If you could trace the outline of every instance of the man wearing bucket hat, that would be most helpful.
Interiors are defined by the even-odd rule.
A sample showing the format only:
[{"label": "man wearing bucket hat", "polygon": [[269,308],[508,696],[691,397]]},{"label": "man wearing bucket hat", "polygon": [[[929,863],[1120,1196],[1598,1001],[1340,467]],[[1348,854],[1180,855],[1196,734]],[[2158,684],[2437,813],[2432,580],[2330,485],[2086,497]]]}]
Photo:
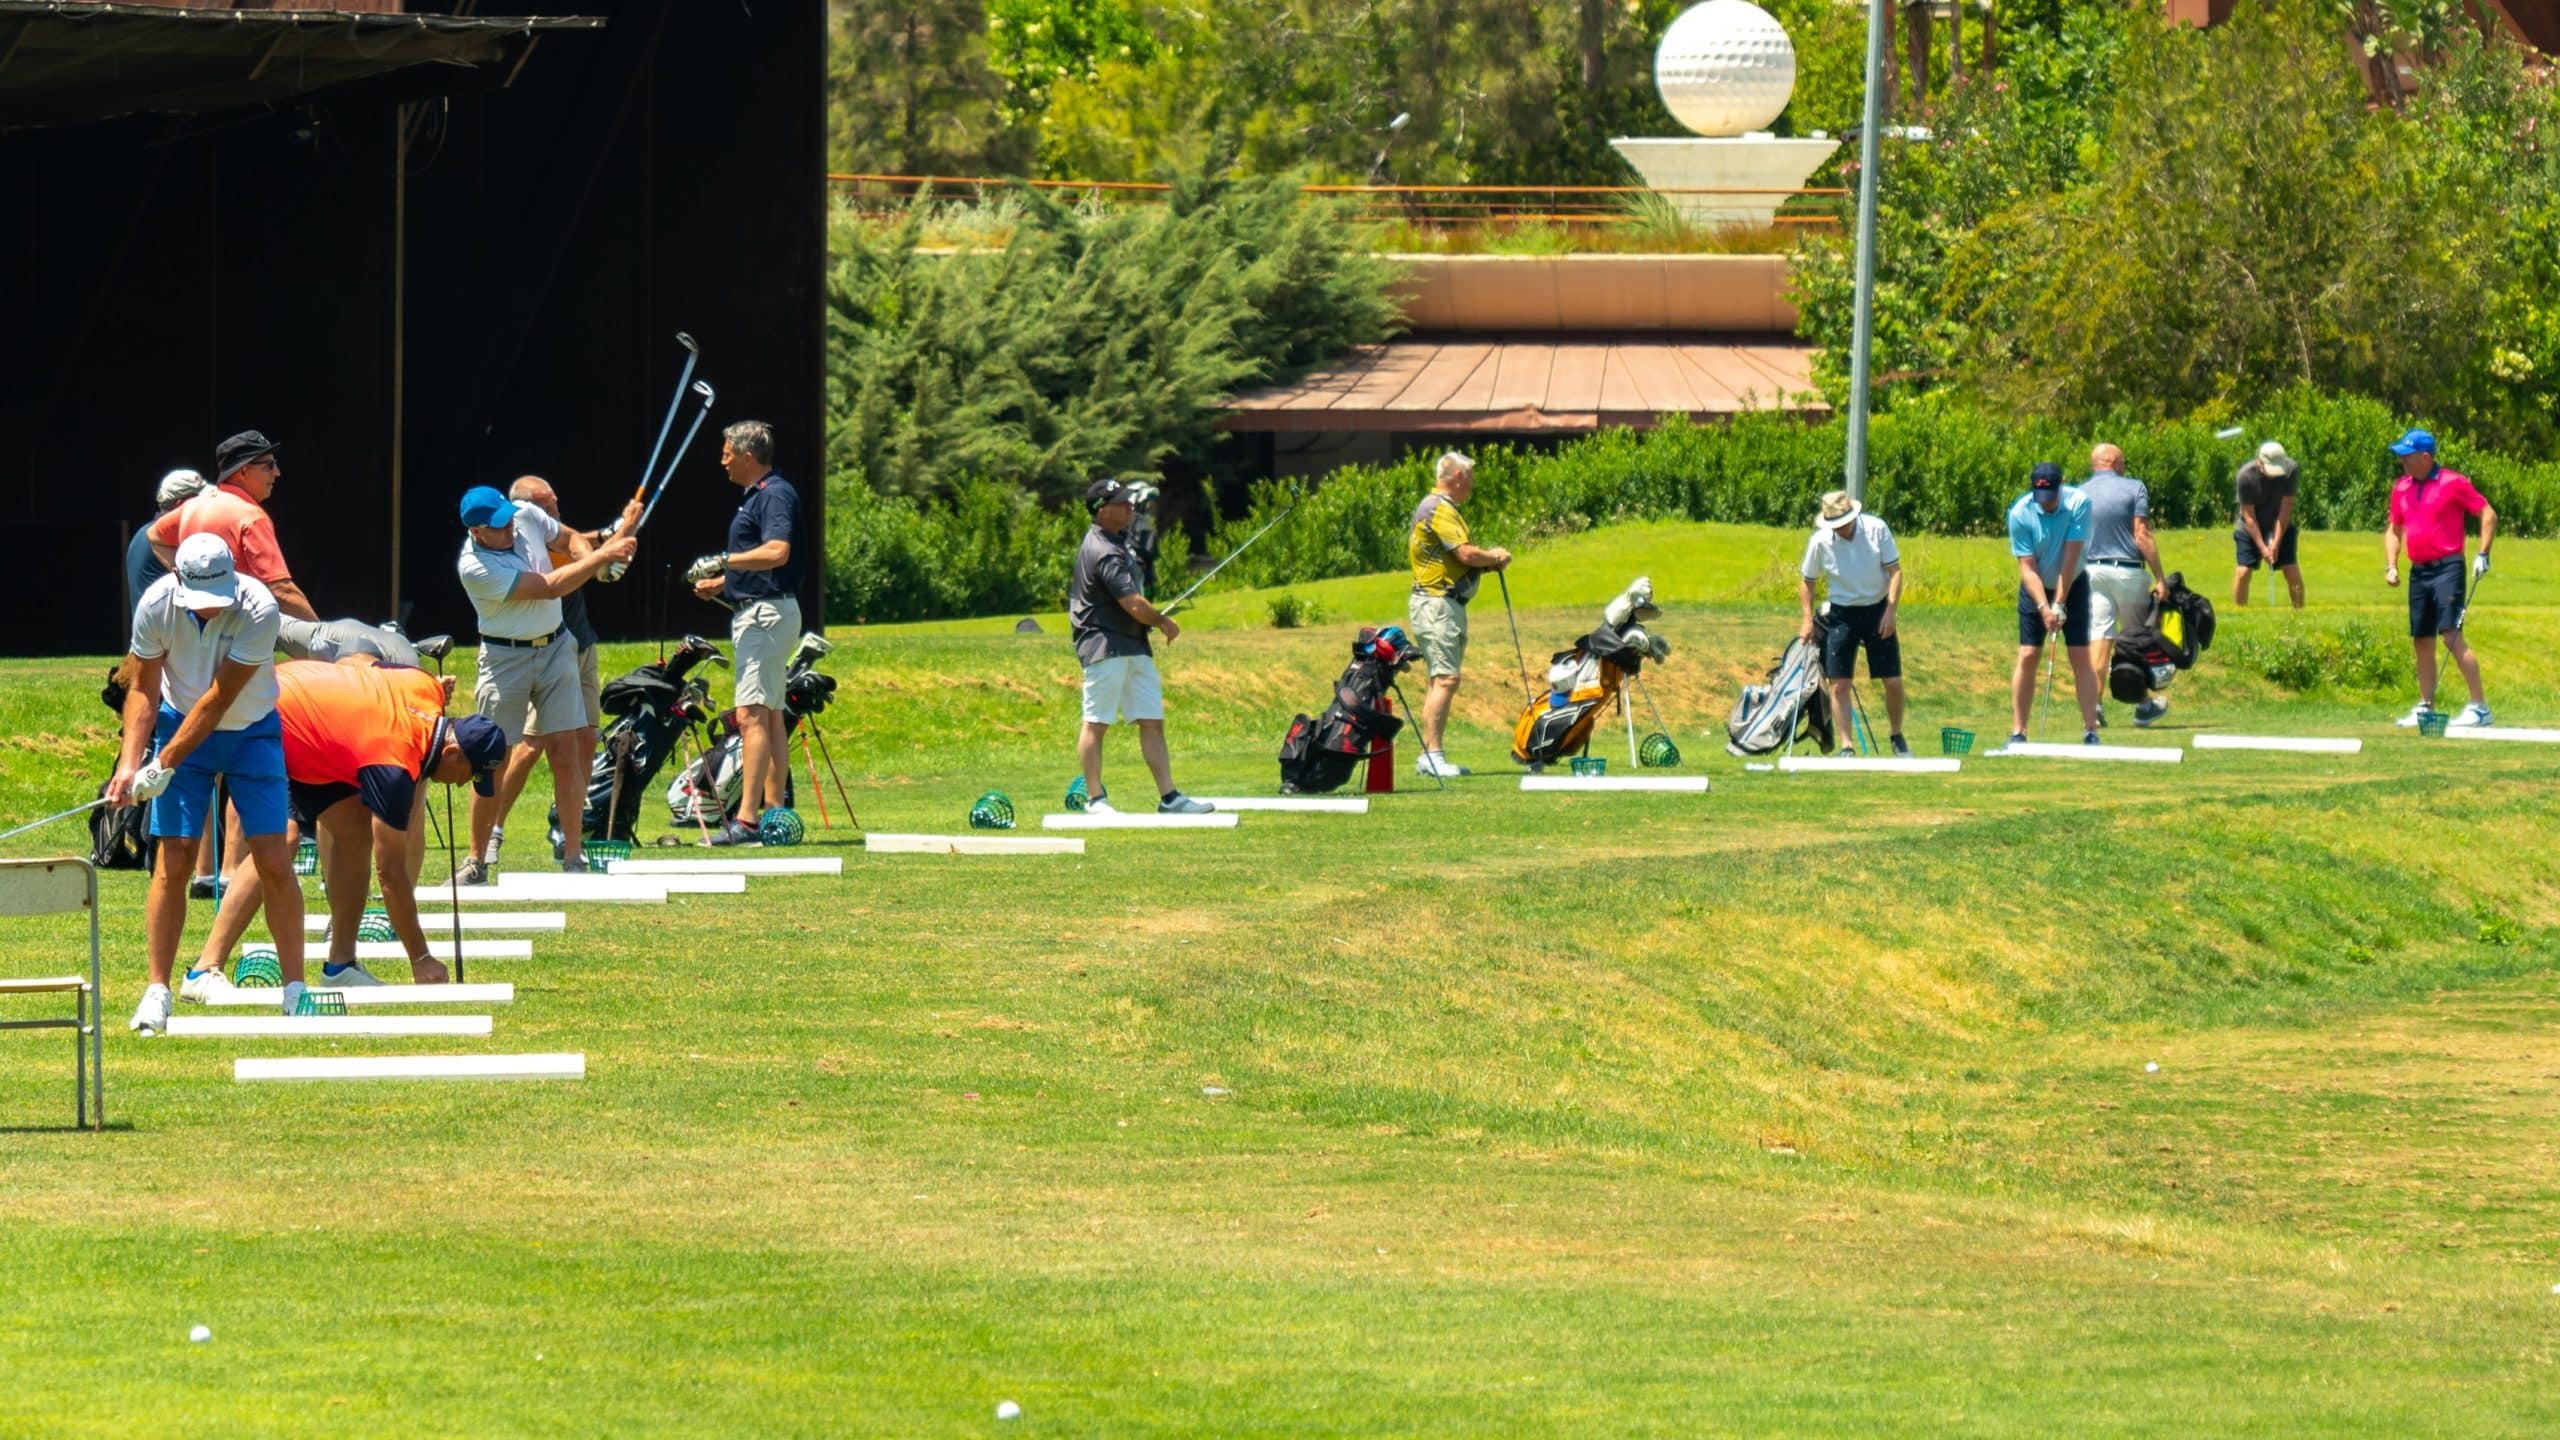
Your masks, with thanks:
[{"label": "man wearing bucket hat", "polygon": [[302,992],[303,916],[301,892],[292,876],[287,788],[273,655],[280,616],[273,595],[255,579],[237,574],[230,549],[217,534],[190,535],[177,546],[172,573],[155,582],[135,610],[127,664],[131,680],[124,708],[121,750],[105,797],[117,806],[150,801],[150,829],[159,840],[145,908],[149,982],[131,1027],[146,1034],[164,1032],[171,1008],[170,982],[187,903],[184,888],[204,828],[213,821],[215,778],[224,779],[243,833],[242,848],[262,880],[277,892],[269,923],[285,985],[283,1008],[290,1014]]},{"label": "man wearing bucket hat", "polygon": [[[553,569],[545,547],[560,540],[560,525],[537,507],[519,505],[491,486],[476,486],[463,494],[458,512],[468,534],[457,558],[457,574],[476,611],[480,641],[474,697],[477,712],[496,721],[511,748],[530,729],[542,737],[551,767],[558,813],[565,818],[581,815],[588,770],[577,761],[580,732],[586,717],[576,641],[564,627],[561,597],[579,588],[615,561],[629,562],[636,553],[636,538],[626,530]],[[490,832],[502,818],[495,796],[484,792],[472,802],[472,853],[460,865],[461,884],[485,883]],[[565,824],[561,868],[574,873],[586,871],[580,825]]]},{"label": "man wearing bucket hat", "polygon": [[2090,651],[2091,605],[2081,561],[2091,532],[2091,506],[2080,489],[2064,484],[2060,464],[2042,461],[2032,468],[2030,488],[2008,511],[2007,526],[2020,577],[2017,602],[2019,648],[2013,673],[2013,743],[2025,740],[2036,695],[2036,669],[2057,633],[2069,656],[2086,744],[2098,744],[2097,682]]},{"label": "man wearing bucket hat", "polygon": [[1139,728],[1141,751],[1159,793],[1158,813],[1199,815],[1214,807],[1185,795],[1174,785],[1164,731],[1161,680],[1152,658],[1149,630],[1160,631],[1169,645],[1179,637],[1181,627],[1147,600],[1126,538],[1134,518],[1132,486],[1101,478],[1088,485],[1084,499],[1093,520],[1076,555],[1068,601],[1069,626],[1083,675],[1078,757],[1090,812],[1115,813],[1100,776],[1104,742],[1111,724],[1127,720]]},{"label": "man wearing bucket hat", "polygon": [[[141,597],[158,578],[169,573],[169,566],[153,549],[150,537],[151,523],[146,523],[135,531],[129,543],[125,559],[127,590],[125,602],[128,612],[139,603]],[[200,472],[184,468],[168,471],[158,483],[155,496],[155,520],[172,512],[206,488],[207,482]]]},{"label": "man wearing bucket hat", "polygon": [[2279,441],[2269,440],[2260,445],[2255,456],[2240,467],[2233,477],[2237,510],[2234,534],[2236,567],[2232,593],[2236,606],[2246,606],[2255,569],[2262,564],[2284,576],[2294,610],[2304,608],[2304,585],[2297,559],[2298,527],[2296,518],[2298,465]]},{"label": "man wearing bucket hat", "polygon": [[[2426,430],[2411,429],[2390,447],[2403,472],[2391,491],[2384,544],[2386,585],[2400,586],[2403,551],[2409,561],[2409,624],[2419,696],[2416,705],[2395,723],[2404,728],[2421,728],[2436,714],[2439,638],[2450,651],[2468,689],[2470,703],[2447,722],[2447,728],[2474,728],[2492,725],[2477,661],[2463,634],[2469,585],[2488,575],[2497,514],[2470,479],[2436,463],[2436,439]],[[2480,547],[2467,572],[2463,562],[2468,516],[2478,517]]]},{"label": "man wearing bucket hat", "polygon": [[1816,631],[1815,584],[1827,576],[1828,608],[1822,630],[1823,673],[1831,689],[1834,713],[1853,737],[1853,678],[1860,649],[1865,651],[1869,675],[1878,682],[1886,697],[1892,754],[1905,757],[1911,753],[1903,734],[1905,699],[1898,631],[1898,606],[1903,580],[1898,548],[1888,526],[1842,490],[1821,496],[1818,517],[1800,566],[1801,639],[1811,641]]},{"label": "man wearing bucket hat", "polygon": [[281,478],[277,444],[253,429],[227,438],[217,447],[215,485],[188,499],[179,509],[156,520],[148,531],[155,553],[172,554],[181,541],[193,535],[210,533],[221,537],[233,555],[238,572],[257,581],[271,593],[281,614],[289,618],[317,621],[317,612],[292,578],[265,507]]}]

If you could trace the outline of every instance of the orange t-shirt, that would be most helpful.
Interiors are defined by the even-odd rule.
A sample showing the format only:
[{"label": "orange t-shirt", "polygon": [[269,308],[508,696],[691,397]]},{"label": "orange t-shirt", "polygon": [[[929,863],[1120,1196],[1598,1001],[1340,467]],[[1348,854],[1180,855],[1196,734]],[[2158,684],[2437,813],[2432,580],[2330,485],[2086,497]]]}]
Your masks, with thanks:
[{"label": "orange t-shirt", "polygon": [[199,493],[177,509],[155,520],[149,529],[151,543],[175,548],[181,541],[201,533],[217,534],[230,546],[237,571],[269,585],[291,578],[271,521],[264,508],[237,487],[228,483]]},{"label": "orange t-shirt", "polygon": [[406,825],[445,700],[439,679],[412,667],[378,665],[362,657],[348,662],[282,661],[275,665],[287,776],[297,787],[354,787],[369,809],[393,825]]}]

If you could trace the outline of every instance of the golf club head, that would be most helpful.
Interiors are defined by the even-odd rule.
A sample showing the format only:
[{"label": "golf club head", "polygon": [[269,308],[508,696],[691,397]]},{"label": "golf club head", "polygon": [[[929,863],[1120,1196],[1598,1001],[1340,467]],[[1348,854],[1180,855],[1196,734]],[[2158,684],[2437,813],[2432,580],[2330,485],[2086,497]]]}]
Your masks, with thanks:
[{"label": "golf club head", "polygon": [[700,347],[693,337],[687,333],[679,331],[675,335],[676,341],[689,352],[697,356],[700,352]]},{"label": "golf club head", "polygon": [[788,667],[794,669],[806,668],[832,651],[832,643],[823,636],[814,632],[804,633]]},{"label": "golf club head", "polygon": [[702,398],[703,407],[707,410],[714,403],[715,395],[714,389],[707,381],[697,380],[690,387],[693,392],[699,394]]},{"label": "golf club head", "polygon": [[451,651],[453,640],[451,634],[442,634],[413,641],[413,647],[420,657],[432,661],[440,661]]}]

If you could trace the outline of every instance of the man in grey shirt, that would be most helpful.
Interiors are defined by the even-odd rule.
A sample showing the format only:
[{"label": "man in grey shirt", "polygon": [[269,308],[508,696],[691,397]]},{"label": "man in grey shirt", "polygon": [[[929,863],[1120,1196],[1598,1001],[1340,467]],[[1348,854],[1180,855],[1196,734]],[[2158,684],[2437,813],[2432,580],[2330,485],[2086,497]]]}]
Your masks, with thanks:
[{"label": "man in grey shirt", "polygon": [[[2101,671],[2112,661],[2114,639],[2146,625],[2153,602],[2164,590],[2165,574],[2150,527],[2147,486],[2121,472],[2125,460],[2119,447],[2102,442],[2090,452],[2091,475],[2081,487],[2091,506],[2090,537],[2083,558],[2091,593],[2091,637]],[[2168,702],[2152,694],[2137,704],[2134,717],[2137,726],[2148,726],[2168,711]]]},{"label": "man in grey shirt", "polygon": [[1077,750],[1090,813],[1116,814],[1100,779],[1103,744],[1111,724],[1125,719],[1138,725],[1142,754],[1159,790],[1160,814],[1204,814],[1214,808],[1182,794],[1173,782],[1163,727],[1162,690],[1147,632],[1160,629],[1169,645],[1179,637],[1181,627],[1144,598],[1138,562],[1126,541],[1134,515],[1132,488],[1108,479],[1093,481],[1084,497],[1093,519],[1076,556],[1068,603],[1070,629],[1082,673],[1082,723]]}]

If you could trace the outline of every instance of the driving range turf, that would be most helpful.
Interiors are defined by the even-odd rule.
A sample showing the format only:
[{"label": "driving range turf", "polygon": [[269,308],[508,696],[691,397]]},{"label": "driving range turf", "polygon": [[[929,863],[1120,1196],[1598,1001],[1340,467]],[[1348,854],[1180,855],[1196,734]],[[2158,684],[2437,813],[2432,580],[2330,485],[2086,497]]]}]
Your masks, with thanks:
[{"label": "driving range turf", "polygon": [[[865,856],[839,808],[804,852],[846,856],[842,879],[775,879],[653,908],[582,907],[527,960],[470,967],[519,987],[489,1040],[313,1043],[135,1039],[123,1026],[141,987],[139,877],[107,877],[109,1131],[71,1134],[67,1046],[56,1036],[0,1036],[1,1432],[59,1434],[2140,1435],[2527,1434],[2557,1425],[2560,852],[2551,821],[2560,747],[2424,740],[2386,723],[2411,701],[2399,608],[2370,535],[2308,537],[2313,610],[2233,612],[2161,727],[2137,735],[2117,705],[2109,743],[2183,745],[2194,733],[2361,734],[2361,756],[2194,753],[2176,767],[1977,760],[1951,778],[1756,775],[1720,751],[1723,712],[1792,632],[1791,533],[1653,524],[1596,531],[1530,551],[1512,583],[1532,655],[1563,646],[1635,572],[1654,575],[1673,656],[1647,677],[1706,796],[1521,795],[1501,750],[1521,693],[1497,602],[1480,602],[1453,756],[1479,772],[1439,794],[1405,768],[1367,817],[1254,815],[1230,833],[1094,834],[1083,858]],[[1076,671],[1055,619],[1036,637],[999,622],[839,631],[826,737],[868,828],[956,832],[981,789],[1004,789],[1032,828],[1071,775]],[[1193,793],[1268,793],[1287,717],[1319,708],[1355,624],[1401,618],[1403,580],[1389,575],[1296,587],[1327,612],[1311,630],[1269,629],[1266,592],[1215,595],[1164,659],[1179,779]],[[1998,540],[1918,541],[1905,638],[1920,749],[1954,724],[1999,743],[2013,624]],[[13,824],[89,797],[114,743],[91,659],[0,666],[0,803]],[[2560,724],[2560,547],[2507,541],[2472,626],[2502,724]],[[580,1083],[235,1086],[233,1055],[583,1050]],[[7,974],[56,973],[66,924],[0,921]],[[2168,557],[2224,601],[2226,538],[2179,534]],[[2285,689],[2263,673],[2300,656],[2380,682]],[[537,869],[541,777],[511,823],[509,862]],[[0,847],[57,854],[86,840],[69,824]],[[1107,770],[1124,798],[1146,789],[1125,738]],[[612,646],[608,675],[654,652]]]}]

